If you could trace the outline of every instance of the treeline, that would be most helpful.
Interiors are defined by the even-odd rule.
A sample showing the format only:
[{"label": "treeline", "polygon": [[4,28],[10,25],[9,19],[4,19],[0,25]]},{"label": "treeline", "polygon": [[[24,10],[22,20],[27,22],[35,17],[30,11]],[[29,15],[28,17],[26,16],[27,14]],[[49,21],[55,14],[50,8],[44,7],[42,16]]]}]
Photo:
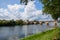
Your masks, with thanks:
[{"label": "treeline", "polygon": [[21,25],[25,25],[26,24],[25,21],[21,20],[0,20],[0,26],[10,26]]},{"label": "treeline", "polygon": [[[0,20],[0,26],[10,26],[21,25],[28,25],[39,24],[39,21],[33,20],[34,21],[24,20],[26,21],[22,20]],[[44,23],[44,22],[43,21],[43,23]]]}]

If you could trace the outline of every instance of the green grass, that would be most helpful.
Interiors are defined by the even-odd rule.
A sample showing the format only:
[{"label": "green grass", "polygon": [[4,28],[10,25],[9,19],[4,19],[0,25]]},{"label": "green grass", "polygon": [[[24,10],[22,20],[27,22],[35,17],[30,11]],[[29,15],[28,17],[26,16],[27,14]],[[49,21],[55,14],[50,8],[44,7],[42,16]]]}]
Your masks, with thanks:
[{"label": "green grass", "polygon": [[32,35],[21,39],[19,40],[54,40],[55,39],[60,40],[60,28],[54,28],[54,29],[46,31],[47,32],[44,32]]}]

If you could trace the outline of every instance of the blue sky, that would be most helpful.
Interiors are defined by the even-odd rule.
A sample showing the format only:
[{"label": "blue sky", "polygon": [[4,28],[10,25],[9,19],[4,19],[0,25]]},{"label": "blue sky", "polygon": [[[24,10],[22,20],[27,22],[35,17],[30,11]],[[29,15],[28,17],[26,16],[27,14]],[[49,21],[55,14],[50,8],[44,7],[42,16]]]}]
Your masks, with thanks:
[{"label": "blue sky", "polygon": [[0,0],[0,8],[6,8],[8,6],[6,5],[12,4],[10,5],[16,4],[20,4],[20,0]]},{"label": "blue sky", "polygon": [[[20,0],[0,0],[0,8],[6,8],[8,6],[6,5],[12,4],[10,5],[16,4],[20,4]],[[34,0],[36,1],[35,4],[35,5],[38,10],[42,9],[42,5],[41,2],[37,1],[39,0]],[[38,7],[37,8],[37,6],[38,6]]]},{"label": "blue sky", "polygon": [[34,20],[52,20],[51,16],[49,15],[42,15],[42,9],[43,5],[40,3],[42,2],[40,2],[37,0],[36,0],[32,2],[31,1],[27,4],[29,5],[22,5],[20,4],[20,0],[0,0],[0,19],[21,19],[25,20],[23,19],[27,20],[25,19]]}]

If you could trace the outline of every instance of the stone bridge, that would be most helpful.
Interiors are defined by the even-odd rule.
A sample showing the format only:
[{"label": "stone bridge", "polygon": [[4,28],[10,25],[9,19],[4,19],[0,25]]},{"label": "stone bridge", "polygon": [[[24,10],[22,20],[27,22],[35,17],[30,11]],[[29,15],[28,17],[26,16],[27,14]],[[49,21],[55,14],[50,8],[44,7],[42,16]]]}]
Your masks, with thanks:
[{"label": "stone bridge", "polygon": [[38,24],[43,25],[44,22],[46,25],[50,25],[48,24],[51,22],[55,25],[57,25],[57,21],[30,21],[26,21],[26,24]]}]

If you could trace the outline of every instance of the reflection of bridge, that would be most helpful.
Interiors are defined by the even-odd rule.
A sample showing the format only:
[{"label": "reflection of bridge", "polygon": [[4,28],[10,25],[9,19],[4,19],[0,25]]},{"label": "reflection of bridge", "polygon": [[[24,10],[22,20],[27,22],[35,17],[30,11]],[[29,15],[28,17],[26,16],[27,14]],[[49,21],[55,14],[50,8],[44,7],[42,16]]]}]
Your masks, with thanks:
[{"label": "reflection of bridge", "polygon": [[42,25],[44,23],[47,25],[49,25],[50,22],[53,22],[55,26],[56,24],[57,26],[57,21],[26,21],[26,24],[38,24]]}]

